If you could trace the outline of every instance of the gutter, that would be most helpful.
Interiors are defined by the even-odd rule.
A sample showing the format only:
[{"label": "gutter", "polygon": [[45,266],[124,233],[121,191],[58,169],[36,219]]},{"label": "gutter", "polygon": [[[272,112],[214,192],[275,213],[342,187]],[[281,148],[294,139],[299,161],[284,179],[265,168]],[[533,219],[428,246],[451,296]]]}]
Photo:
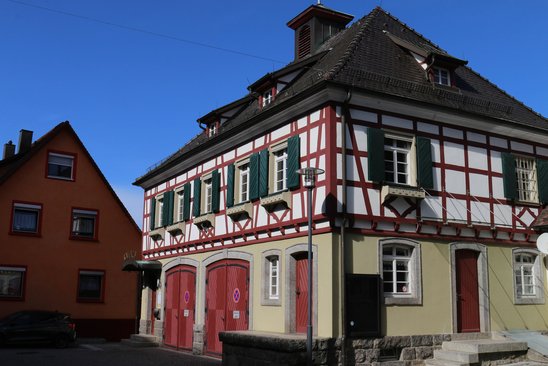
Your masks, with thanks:
[{"label": "gutter", "polygon": [[345,329],[346,326],[345,301],[346,290],[345,283],[346,270],[345,261],[346,226],[348,221],[347,216],[347,188],[346,149],[346,118],[349,113],[349,104],[352,97],[352,90],[349,88],[345,99],[343,103],[341,114],[341,124],[342,136],[341,140],[342,156],[342,220],[340,231],[339,262],[340,274],[340,301],[341,323],[341,341],[342,347],[341,358],[341,362],[343,366],[345,365],[345,338],[346,334]]}]

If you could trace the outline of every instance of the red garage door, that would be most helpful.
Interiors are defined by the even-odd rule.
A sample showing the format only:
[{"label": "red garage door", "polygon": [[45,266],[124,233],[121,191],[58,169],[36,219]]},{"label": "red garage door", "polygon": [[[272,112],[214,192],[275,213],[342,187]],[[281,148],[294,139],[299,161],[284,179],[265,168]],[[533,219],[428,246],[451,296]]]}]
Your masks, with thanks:
[{"label": "red garage door", "polygon": [[249,266],[248,262],[241,260],[223,260],[213,263],[207,267],[206,282],[206,350],[207,354],[222,355],[222,344],[219,340],[218,333],[227,330],[248,330],[248,296],[249,274]]},{"label": "red garage door", "polygon": [[179,266],[166,272],[165,301],[165,317],[164,344],[172,348],[192,350],[194,317],[195,311],[195,285],[196,277],[195,268],[190,266]]}]

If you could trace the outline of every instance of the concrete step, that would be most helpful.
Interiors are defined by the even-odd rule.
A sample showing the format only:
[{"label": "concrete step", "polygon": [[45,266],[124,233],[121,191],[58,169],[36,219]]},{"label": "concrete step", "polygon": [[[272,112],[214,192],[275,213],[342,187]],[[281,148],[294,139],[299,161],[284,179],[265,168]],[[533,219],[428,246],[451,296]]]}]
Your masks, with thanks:
[{"label": "concrete step", "polygon": [[465,363],[452,361],[446,360],[430,359],[426,359],[424,362],[425,365],[432,366],[467,366],[471,365],[469,363]]},{"label": "concrete step", "polygon": [[149,342],[158,343],[158,341],[157,337],[153,335],[143,334],[131,334],[130,337],[131,340],[142,342]]},{"label": "concrete step", "polygon": [[459,351],[439,350],[434,350],[434,358],[438,360],[443,360],[457,362],[466,363],[464,364],[479,363],[479,357],[478,353],[466,352]]},{"label": "concrete step", "polygon": [[494,339],[480,339],[476,340],[455,341],[447,342],[442,342],[442,350],[447,351],[465,352],[482,354],[491,353],[499,353],[514,352],[527,351],[528,347],[527,342],[522,342]]}]

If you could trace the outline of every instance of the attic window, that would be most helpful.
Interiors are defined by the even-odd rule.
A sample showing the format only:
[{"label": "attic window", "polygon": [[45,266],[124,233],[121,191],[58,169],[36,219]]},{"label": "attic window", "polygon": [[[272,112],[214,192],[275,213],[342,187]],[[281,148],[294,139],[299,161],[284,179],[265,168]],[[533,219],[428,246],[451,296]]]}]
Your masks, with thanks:
[{"label": "attic window", "polygon": [[273,98],[273,94],[272,89],[270,89],[262,94],[262,107],[266,107],[267,106],[272,102]]},{"label": "attic window", "polygon": [[216,135],[218,132],[218,127],[216,122],[215,122],[211,124],[210,124],[208,128],[208,137],[212,137]]},{"label": "attic window", "polygon": [[435,67],[433,68],[434,82],[437,84],[449,86],[451,86],[451,81],[450,74],[449,70],[443,68]]}]

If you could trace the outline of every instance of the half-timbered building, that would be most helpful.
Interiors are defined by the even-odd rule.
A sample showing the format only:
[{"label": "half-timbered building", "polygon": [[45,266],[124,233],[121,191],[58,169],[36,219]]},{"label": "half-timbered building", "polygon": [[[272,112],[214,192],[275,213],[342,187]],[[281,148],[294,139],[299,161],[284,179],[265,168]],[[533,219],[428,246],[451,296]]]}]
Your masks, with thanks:
[{"label": "half-timbered building", "polygon": [[[314,4],[287,23],[295,32],[295,61],[249,85],[248,95],[197,120],[205,131],[133,183],[144,188],[143,257],[163,264],[159,290],[144,292],[142,333],[155,333],[166,346],[214,355],[223,352],[218,332],[234,330],[296,334],[306,332],[306,298],[313,297],[313,335],[322,338],[431,335],[421,346],[431,346],[445,334],[516,329],[548,329],[544,257],[534,247],[539,231],[532,225],[548,202],[548,121],[466,66],[467,61],[454,57],[393,16],[378,8],[349,26],[352,16]],[[324,169],[313,192],[313,291],[307,294],[307,194],[295,170],[306,166]],[[156,321],[148,315],[158,308]]]}]

